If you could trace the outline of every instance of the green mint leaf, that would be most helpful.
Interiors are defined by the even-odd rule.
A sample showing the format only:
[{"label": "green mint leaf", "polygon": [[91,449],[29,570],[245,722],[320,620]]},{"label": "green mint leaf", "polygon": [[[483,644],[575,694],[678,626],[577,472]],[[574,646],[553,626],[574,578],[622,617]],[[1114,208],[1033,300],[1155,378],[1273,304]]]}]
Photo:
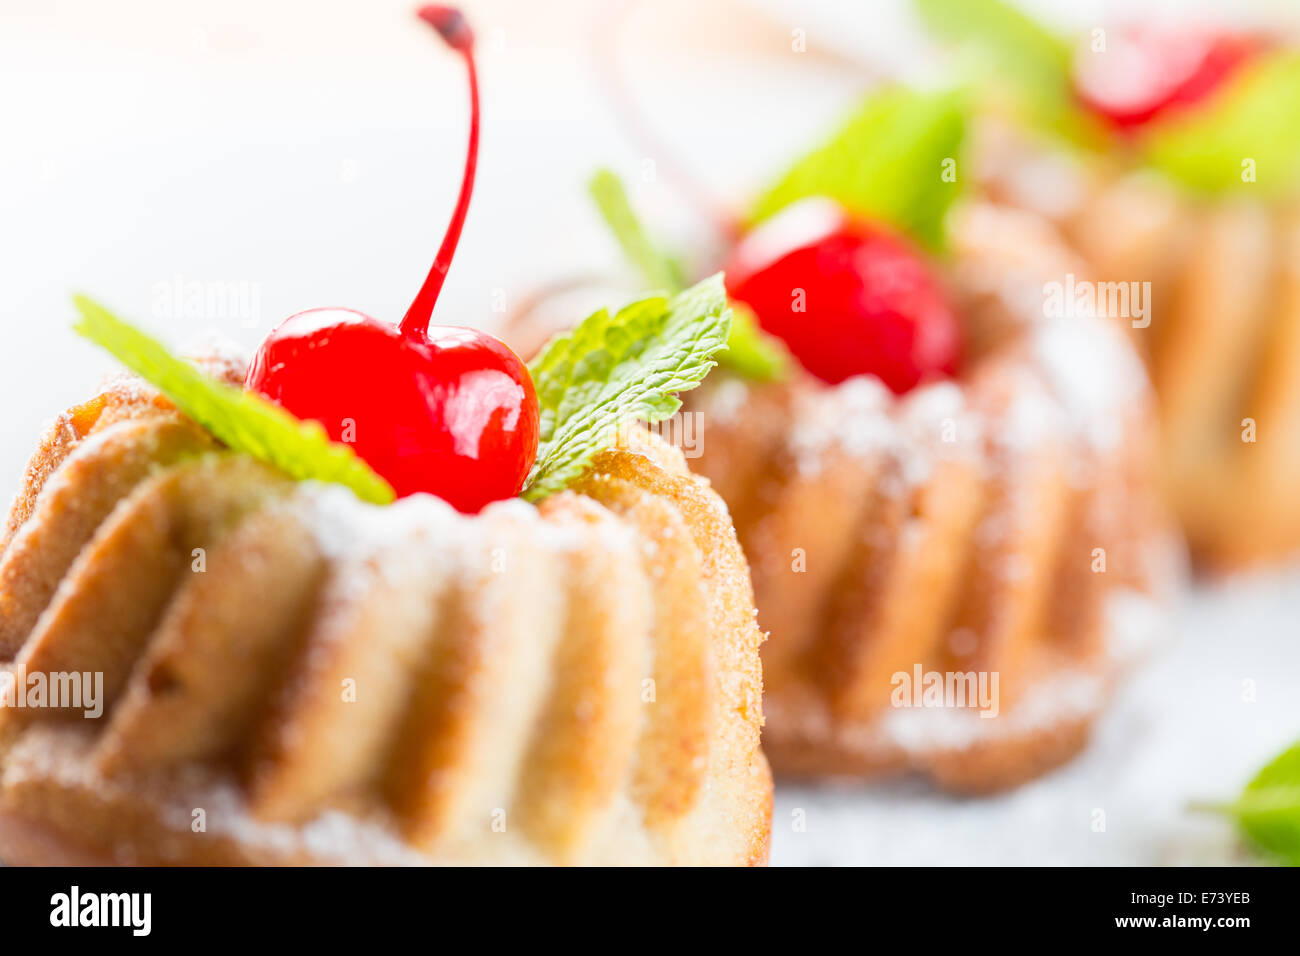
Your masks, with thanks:
[{"label": "green mint leaf", "polygon": [[1300,115],[1300,54],[1290,51],[1271,54],[1246,67],[1209,101],[1196,109],[1169,113],[1169,118],[1154,120],[1144,139],[1144,158],[1148,164],[1192,188],[1213,194],[1235,189],[1273,194],[1292,191],[1300,173],[1300,125],[1294,118]]},{"label": "green mint leaf", "polygon": [[331,441],[319,422],[298,420],[281,407],[251,393],[211,379],[190,364],[170,354],[164,345],[117,317],[86,296],[73,297],[81,318],[74,326],[75,331],[108,351],[127,367],[156,387],[184,413],[228,446],[278,468],[297,480],[311,479],[345,485],[364,500],[383,505],[394,500],[394,490],[347,446]]},{"label": "green mint leaf", "polygon": [[555,337],[529,365],[539,399],[541,432],[537,458],[524,488],[523,497],[534,502],[564,489],[586,469],[594,455],[615,443],[619,429],[638,419],[654,423],[672,416],[682,404],[676,394],[697,387],[715,364],[713,357],[727,342],[731,318],[720,273],[668,299],[657,297],[638,301],[613,314],[604,309],[587,318],[572,331]]},{"label": "green mint leaf", "polygon": [[719,363],[748,379],[761,382],[778,381],[786,377],[792,362],[792,357],[782,341],[762,330],[752,310],[743,303],[733,300],[731,304],[733,315],[726,350],[719,355]]},{"label": "green mint leaf", "polygon": [[1283,863],[1300,866],[1300,743],[1299,741],[1262,769],[1249,784],[1236,802],[1219,809],[1235,818],[1240,828],[1253,845],[1267,855]]},{"label": "green mint leaf", "polygon": [[649,288],[674,293],[681,290],[684,284],[674,263],[653,245],[632,207],[623,184],[617,175],[608,169],[601,169],[594,174],[588,184],[590,194],[629,262],[637,268]]},{"label": "green mint leaf", "polygon": [[955,167],[965,131],[964,97],[956,92],[928,93],[893,87],[870,96],[828,142],[796,164],[754,207],[752,219],[760,222],[800,199],[816,196],[830,197],[857,215],[884,220],[933,250],[944,246],[944,217],[960,191],[957,182],[943,174],[951,168],[959,181],[961,172]]},{"label": "green mint leaf", "polygon": [[[589,183],[589,191],[629,262],[637,268],[650,288],[676,293],[684,287],[680,270],[675,261],[659,251],[649,238],[629,200],[623,184],[616,174],[606,168],[595,173]],[[788,367],[788,354],[782,342],[761,330],[748,307],[732,302],[733,318],[726,349],[717,356],[719,364],[745,377],[761,381],[776,380],[783,376]]]},{"label": "green mint leaf", "polygon": [[1057,135],[1077,145],[1097,146],[1104,135],[1098,120],[1076,105],[1071,74],[1074,53],[1069,39],[1052,31],[1004,0],[913,0],[923,22],[936,35],[955,44],[962,73],[978,89],[993,96],[1034,127]]}]

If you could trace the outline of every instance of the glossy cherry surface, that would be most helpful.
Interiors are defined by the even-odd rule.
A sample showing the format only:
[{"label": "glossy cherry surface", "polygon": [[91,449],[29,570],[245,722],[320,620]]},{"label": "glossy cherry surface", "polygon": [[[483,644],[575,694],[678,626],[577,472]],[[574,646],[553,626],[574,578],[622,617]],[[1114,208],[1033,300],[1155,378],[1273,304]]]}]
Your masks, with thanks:
[{"label": "glossy cherry surface", "polygon": [[1104,52],[1081,51],[1076,58],[1074,76],[1076,96],[1087,108],[1121,130],[1134,130],[1170,110],[1191,106],[1209,97],[1262,48],[1254,38],[1203,31],[1173,31],[1150,28],[1113,32]]},{"label": "glossy cherry surface", "polygon": [[924,381],[956,373],[961,351],[961,326],[938,280],[918,250],[885,227],[849,219],[839,207],[825,200],[808,200],[791,207],[744,238],[725,269],[729,294],[752,308],[764,330],[782,339],[806,370],[832,384],[863,373],[877,376],[898,394]]},{"label": "glossy cherry surface", "polygon": [[450,7],[427,6],[418,14],[466,59],[472,106],[469,146],[461,189],[452,219],[430,273],[399,327],[348,309],[316,309],[296,314],[277,327],[261,345],[248,372],[245,385],[304,419],[318,420],[333,439],[350,444],[359,456],[390,483],[399,497],[425,491],[437,495],[468,514],[493,501],[518,494],[535,458],[539,434],[538,402],[530,375],[518,357],[496,338],[469,328],[429,325],[436,301],[455,252],[472,193],[479,135],[479,101],[470,30],[461,15]]},{"label": "glossy cherry surface", "polygon": [[259,351],[248,375],[248,385],[301,417],[319,420],[333,439],[346,442],[392,484],[399,497],[428,490],[465,512],[475,512],[491,501],[517,495],[532,463],[538,442],[538,408],[533,383],[522,363],[506,346],[489,335],[467,328],[432,327],[423,335],[408,335],[395,326],[350,310],[320,309],[296,314],[280,326]]}]

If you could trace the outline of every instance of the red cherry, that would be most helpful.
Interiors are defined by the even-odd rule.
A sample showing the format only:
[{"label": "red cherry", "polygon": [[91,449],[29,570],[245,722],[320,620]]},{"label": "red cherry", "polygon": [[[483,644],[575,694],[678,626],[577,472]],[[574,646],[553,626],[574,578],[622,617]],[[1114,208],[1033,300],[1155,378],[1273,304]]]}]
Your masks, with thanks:
[{"label": "red cherry", "polygon": [[1255,38],[1198,31],[1171,32],[1150,28],[1130,30],[1113,35],[1105,52],[1080,51],[1075,61],[1074,79],[1076,96],[1084,106],[1121,130],[1132,131],[1169,110],[1193,105],[1209,97],[1242,65],[1262,49]]},{"label": "red cherry", "polygon": [[939,283],[920,254],[907,241],[879,225],[850,220],[842,208],[826,199],[798,202],[745,237],[735,249],[726,273],[729,294],[752,308],[764,330],[782,339],[806,370],[832,384],[860,374],[873,374],[899,394],[930,378],[956,374],[961,348],[961,326]]},{"label": "red cherry", "polygon": [[294,315],[275,330],[260,349],[248,373],[247,386],[298,415],[320,421],[333,439],[346,442],[392,485],[399,498],[422,491],[438,495],[463,512],[474,513],[491,501],[516,496],[533,463],[538,443],[538,404],[531,377],[517,356],[494,337],[469,328],[433,327],[418,336],[350,309],[316,309]]},{"label": "red cherry", "polygon": [[539,434],[539,411],[534,386],[522,361],[499,340],[471,328],[428,327],[436,301],[455,252],[472,193],[479,135],[479,100],[471,30],[457,10],[429,5],[418,12],[466,60],[472,106],[470,133],[464,176],[455,211],[432,269],[399,327],[348,309],[316,309],[296,314],[277,327],[262,344],[248,371],[245,387],[275,401],[299,417],[319,421],[333,439],[347,443],[403,496],[425,491],[440,496],[463,512],[474,513],[491,501],[517,495],[536,456]]}]

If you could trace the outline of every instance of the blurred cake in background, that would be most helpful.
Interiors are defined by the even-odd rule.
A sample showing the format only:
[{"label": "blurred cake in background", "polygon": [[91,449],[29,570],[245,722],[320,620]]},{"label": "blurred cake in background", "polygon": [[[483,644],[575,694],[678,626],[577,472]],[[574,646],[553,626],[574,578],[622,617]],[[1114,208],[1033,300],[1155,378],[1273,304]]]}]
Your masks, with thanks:
[{"label": "blurred cake in background", "polygon": [[[1112,683],[1162,629],[1164,608],[1178,579],[1178,550],[1156,491],[1154,407],[1143,365],[1119,328],[1094,319],[1043,319],[1037,293],[1045,278],[1069,269],[1072,256],[1039,221],[1016,211],[976,203],[953,210],[946,284],[967,345],[956,375],[924,381],[899,395],[874,374],[855,375],[831,384],[800,369],[778,383],[757,383],[724,373],[687,400],[687,411],[699,413],[702,456],[691,464],[727,499],[752,569],[761,625],[770,632],[763,651],[767,716],[764,747],[778,774],[868,775],[916,769],[953,790],[980,792],[1014,785],[1060,764],[1081,749],[1106,703]],[[993,678],[993,699],[972,700],[977,684],[966,684],[966,703],[921,704],[920,683]],[[818,318],[811,288],[808,321]]]},{"label": "blurred cake in background", "polygon": [[[943,0],[917,0],[937,30],[957,43],[958,62],[1002,62],[982,76],[985,113],[978,138],[976,175],[989,196],[1050,218],[1085,260],[1115,319],[1133,328],[1133,339],[1147,360],[1160,405],[1162,478],[1197,560],[1208,569],[1230,569],[1300,554],[1300,508],[1292,491],[1300,477],[1300,131],[1290,118],[1300,112],[1300,52],[1282,37],[1197,25],[1130,24],[1074,38],[1059,35],[998,0],[959,5]],[[971,29],[958,30],[951,16],[960,5]],[[1115,305],[1143,296],[1142,315]]]}]

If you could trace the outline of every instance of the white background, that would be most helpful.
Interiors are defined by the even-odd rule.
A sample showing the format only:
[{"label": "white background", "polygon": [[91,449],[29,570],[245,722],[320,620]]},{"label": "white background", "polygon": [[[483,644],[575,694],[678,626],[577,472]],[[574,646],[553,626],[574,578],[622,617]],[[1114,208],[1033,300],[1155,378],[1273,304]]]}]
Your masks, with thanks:
[{"label": "white background", "polygon": [[[459,184],[467,109],[462,67],[412,15],[414,3],[391,0],[227,0],[221,4],[159,0],[0,0],[0,431],[0,486],[13,488],[43,420],[86,395],[112,362],[70,333],[69,292],[85,290],[176,344],[214,327],[252,347],[277,321],[303,308],[343,304],[396,321],[431,263]],[[954,800],[915,784],[778,789],[773,863],[1217,863],[1241,858],[1227,826],[1186,810],[1189,801],[1230,799],[1258,765],[1300,734],[1300,575],[1276,572],[1202,588],[1184,602],[1173,643],[1127,686],[1083,759],[1053,776],[997,799]],[[631,181],[635,200],[665,236],[699,238],[708,226],[665,185],[641,180],[643,154],[624,133],[596,65],[602,2],[485,1],[466,3],[480,37],[484,119],[479,186],[437,321],[492,327],[494,304],[512,305],[547,278],[622,267],[586,199],[582,184],[595,165],[612,164]],[[933,65],[897,2],[664,0],[632,10],[619,35],[617,57],[645,112],[717,197],[738,202],[825,129],[879,71],[925,77]],[[245,283],[260,296],[255,316],[169,318],[156,308],[158,286],[182,281]],[[1083,26],[1106,25],[1140,3],[1036,3]],[[1151,4],[1170,12],[1202,7],[1221,16],[1270,16],[1269,4]],[[807,53],[790,50],[793,29],[807,32]],[[807,833],[790,827],[796,807],[807,811]],[[1256,681],[1257,701],[1242,702],[1244,680]],[[1096,809],[1106,811],[1106,832],[1090,828]]]}]

